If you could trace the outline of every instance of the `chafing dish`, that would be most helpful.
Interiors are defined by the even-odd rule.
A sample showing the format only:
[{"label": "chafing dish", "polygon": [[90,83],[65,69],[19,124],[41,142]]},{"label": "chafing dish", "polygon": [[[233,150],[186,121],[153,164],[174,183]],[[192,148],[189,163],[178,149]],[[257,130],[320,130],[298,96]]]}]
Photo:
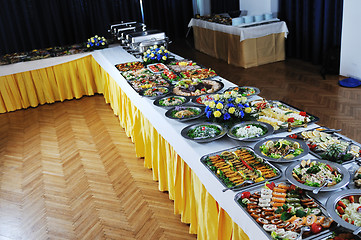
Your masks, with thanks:
[{"label": "chafing dish", "polygon": [[117,29],[126,27],[132,24],[134,24],[137,22],[126,22],[124,23],[114,24],[109,27],[111,28],[107,31],[113,35],[116,35],[117,31]]},{"label": "chafing dish", "polygon": [[146,51],[150,46],[154,46],[154,45],[166,47],[164,48],[167,49],[170,42],[168,38],[166,37],[165,39],[157,40],[152,39],[144,41],[140,43],[139,42],[138,49],[140,53],[142,53]]}]

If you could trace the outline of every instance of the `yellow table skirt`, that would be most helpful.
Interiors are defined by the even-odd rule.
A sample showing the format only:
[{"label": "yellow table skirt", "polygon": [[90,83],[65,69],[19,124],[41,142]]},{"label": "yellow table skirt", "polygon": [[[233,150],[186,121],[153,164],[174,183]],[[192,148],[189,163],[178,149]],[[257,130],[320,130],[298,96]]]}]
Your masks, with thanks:
[{"label": "yellow table skirt", "polygon": [[248,237],[219,205],[207,191],[197,176],[180,157],[173,148],[156,130],[144,115],[138,110],[112,77],[96,62],[92,56],[88,56],[73,61],[47,68],[0,77],[0,113],[12,111],[68,99],[79,98],[85,95],[92,95],[96,93],[103,93],[106,102],[110,104],[115,114],[119,117],[120,125],[126,129],[126,134],[134,141],[137,157],[144,157],[144,166],[152,169],[154,180],[158,181],[160,191],[168,191],[170,199],[174,200],[174,214],[181,214],[181,221],[190,224],[190,233],[197,234],[198,239],[248,239]]},{"label": "yellow table skirt", "polygon": [[253,67],[269,63],[285,60],[285,33],[277,33],[258,38],[248,39],[240,41],[240,36],[221,32],[199,27],[193,26],[194,39],[195,47],[196,49],[213,57],[226,61],[227,63],[245,68]]}]

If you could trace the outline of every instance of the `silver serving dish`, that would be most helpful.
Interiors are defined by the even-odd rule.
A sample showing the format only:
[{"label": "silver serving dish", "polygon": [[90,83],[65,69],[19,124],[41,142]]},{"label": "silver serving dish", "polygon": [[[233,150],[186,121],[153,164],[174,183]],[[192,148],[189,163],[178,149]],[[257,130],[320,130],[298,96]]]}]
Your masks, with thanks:
[{"label": "silver serving dish", "polygon": [[[197,119],[205,115],[204,107],[199,107],[195,106],[183,105],[185,106],[180,106],[174,107],[168,110],[165,114],[166,117],[172,119],[180,121],[188,121]],[[195,110],[199,112],[199,114],[188,117],[183,118],[179,118],[172,116],[172,112],[174,111],[187,110],[185,109],[190,109]]]},{"label": "silver serving dish", "polygon": [[[250,122],[245,122],[236,124],[232,126],[229,130],[227,134],[227,136],[235,140],[251,142],[254,141],[258,141],[274,133],[274,129],[271,124],[255,121],[248,121]],[[262,127],[267,129],[267,132],[263,135],[256,137],[249,138],[239,137],[234,134],[234,131],[238,128],[246,126],[251,124],[254,124],[262,126]]]},{"label": "silver serving dish", "polygon": [[[159,97],[168,95],[171,91],[171,87],[157,86],[155,87],[151,87],[153,88],[146,89],[140,92],[139,95],[140,95],[149,99],[154,99],[159,98]],[[159,89],[163,89],[164,93],[159,91],[155,91],[154,94],[155,95],[145,95],[145,92],[150,89],[154,89],[155,90]]]},{"label": "silver serving dish", "polygon": [[[171,96],[162,97],[157,99],[152,103],[156,106],[168,109],[173,108],[176,106],[181,106],[189,102],[190,99],[187,97],[181,96],[169,95]],[[177,105],[168,106],[162,105],[161,106],[160,101],[167,98],[170,98],[173,97],[177,98],[182,99],[183,102],[181,104]]]},{"label": "silver serving dish", "polygon": [[[250,88],[254,89],[255,93],[252,94],[248,96],[244,96],[247,97],[251,97],[255,95],[257,95],[261,92],[260,91],[259,89],[255,87],[245,86],[237,86],[235,87],[231,87],[226,90],[225,89],[225,93],[227,91],[231,91],[236,88],[242,89],[246,88]],[[239,94],[239,96],[242,96],[242,94]]]},{"label": "silver serving dish", "polygon": [[208,170],[212,172],[213,174],[225,188],[229,188],[210,168],[210,166],[206,163],[208,157],[218,155],[225,151],[229,151],[233,152],[239,149],[245,149],[249,151],[255,155],[255,158],[258,158],[261,162],[262,160],[263,164],[267,165],[276,172],[277,176],[259,182],[246,185],[236,188],[232,188],[233,191],[238,191],[257,186],[265,184],[266,181],[274,181],[282,176],[282,173],[280,169],[270,163],[266,161],[262,158],[260,158],[254,154],[254,150],[249,147],[245,146],[237,146],[239,147],[235,147],[212,153],[202,156],[200,160],[205,166]]},{"label": "silver serving dish", "polygon": [[[202,143],[206,142],[210,142],[221,138],[227,133],[227,131],[222,125],[215,123],[199,123],[191,125],[190,125],[181,130],[181,134],[184,138],[197,142]],[[221,132],[217,136],[206,138],[191,138],[188,134],[189,131],[194,129],[199,126],[203,126],[201,125],[210,125],[218,127],[218,128]]]},{"label": "silver serving dish", "polygon": [[[254,150],[259,156],[264,158],[268,160],[269,161],[277,163],[286,163],[295,161],[307,155],[309,151],[309,147],[307,145],[304,141],[294,139],[283,137],[279,137],[275,138],[271,138],[262,140],[255,144]],[[303,152],[297,156],[290,159],[278,158],[280,159],[272,158],[270,157],[265,155],[261,152],[260,147],[268,141],[273,141],[284,140],[282,139],[292,142],[298,142],[300,146],[303,150]]]},{"label": "silver serving dish", "polygon": [[[352,231],[356,231],[360,229],[360,227],[358,227],[352,224],[345,221],[340,217],[336,211],[337,203],[342,199],[349,196],[361,196],[361,190],[359,189],[348,189],[350,190],[345,190],[334,193],[328,199],[326,203],[326,207],[327,211],[332,218],[336,222],[343,227]],[[360,201],[357,199],[355,199],[355,203],[356,202],[356,200]]]},{"label": "silver serving dish", "polygon": [[126,39],[129,43],[134,44],[139,43],[152,39],[165,39],[166,37],[165,33],[157,30],[149,30],[145,31],[132,33],[130,33],[126,35]]},{"label": "silver serving dish", "polygon": [[[275,239],[271,236],[270,232],[265,231],[261,224],[257,223],[257,222],[250,214],[245,207],[242,206],[238,200],[240,200],[243,191],[239,192],[235,195],[234,200],[241,209],[246,213],[253,223],[257,225],[262,231],[266,236],[266,238],[270,240],[274,240]],[[327,229],[322,229],[320,233],[315,234],[311,232],[310,236],[305,236],[300,239],[307,240],[323,239],[322,237],[326,235],[326,234],[329,235],[333,229],[332,225],[331,228]],[[312,198],[318,205],[318,207],[321,211],[323,216],[327,217],[327,212],[323,205],[318,202],[315,198],[305,194],[304,196],[308,198]],[[262,187],[258,186],[259,187],[251,188],[250,190],[246,190],[248,191],[252,194],[256,192],[260,192],[260,191]],[[277,186],[279,183],[286,183],[286,181],[284,180],[279,180],[274,182]]]},{"label": "silver serving dish", "polygon": [[131,24],[135,24],[136,22],[134,21],[132,22],[127,22],[115,24],[111,25],[109,30],[107,31],[113,35],[116,35],[117,33],[117,29],[125,28],[129,26]]},{"label": "silver serving dish", "polygon": [[[315,159],[311,159],[311,161],[314,161],[324,163],[329,165],[334,169],[335,169],[340,173],[342,174],[342,181],[333,186],[329,187],[325,187],[320,190],[321,192],[335,191],[346,186],[349,183],[350,179],[350,174],[346,168],[339,164],[332,162],[324,160]],[[303,184],[299,182],[293,177],[292,173],[293,169],[300,166],[301,162],[297,161],[297,162],[293,163],[287,167],[286,172],[285,170],[285,175],[288,181],[293,184],[300,188],[311,191],[319,187],[314,187]]]},{"label": "silver serving dish", "polygon": [[[198,96],[196,96],[192,97],[192,103],[193,103],[200,106],[206,106],[202,103],[197,102],[197,100],[198,98],[210,96],[210,97],[218,93],[212,93],[210,94],[206,94]],[[213,98],[212,99],[213,101]]]},{"label": "silver serving dish", "polygon": [[170,43],[168,38],[167,37],[164,39],[152,39],[141,42],[138,47],[139,52],[141,53],[145,52],[148,48],[155,45],[159,46],[163,46],[166,50],[168,47],[169,43]]}]

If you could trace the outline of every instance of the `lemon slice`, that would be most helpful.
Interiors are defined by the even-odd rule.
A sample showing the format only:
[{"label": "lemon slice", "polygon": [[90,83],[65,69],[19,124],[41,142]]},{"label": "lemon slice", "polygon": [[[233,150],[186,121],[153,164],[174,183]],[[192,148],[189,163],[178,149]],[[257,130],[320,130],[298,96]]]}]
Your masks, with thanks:
[{"label": "lemon slice", "polygon": [[304,138],[308,138],[306,134],[308,133],[306,131],[302,131],[304,132],[301,132],[301,134]]},{"label": "lemon slice", "polygon": [[312,130],[314,131],[312,133],[314,137],[319,137],[320,136],[320,132],[316,130]]},{"label": "lemon slice", "polygon": [[270,141],[267,141],[265,145],[269,148],[273,148],[274,146],[274,142],[272,140],[268,140]]},{"label": "lemon slice", "polygon": [[306,133],[308,138],[313,138],[314,136],[312,131],[307,131]]},{"label": "lemon slice", "polygon": [[287,155],[283,158],[286,159],[291,159],[295,157],[293,154],[288,154],[290,155]]},{"label": "lemon slice", "polygon": [[293,148],[300,148],[300,144],[298,142],[294,142],[293,146],[295,147]]}]

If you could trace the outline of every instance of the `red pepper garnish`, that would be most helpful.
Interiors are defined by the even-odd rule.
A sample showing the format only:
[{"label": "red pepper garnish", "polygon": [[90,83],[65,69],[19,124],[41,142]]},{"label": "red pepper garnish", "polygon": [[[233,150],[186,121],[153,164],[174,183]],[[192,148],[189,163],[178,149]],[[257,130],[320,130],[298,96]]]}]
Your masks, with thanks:
[{"label": "red pepper garnish", "polygon": [[250,126],[246,126],[246,128],[250,128]]},{"label": "red pepper garnish", "polygon": [[333,169],[329,164],[328,164],[326,164],[326,168],[327,166],[332,173]]},{"label": "red pepper garnish", "polygon": [[253,171],[253,168],[252,167],[247,164],[249,163],[247,163],[242,159],[241,158],[242,163],[250,170]]},{"label": "red pepper garnish", "polygon": [[348,199],[351,203],[354,203],[354,196],[349,196]]},{"label": "red pepper garnish", "polygon": [[293,118],[288,118],[287,122],[293,123],[294,122],[294,118],[292,117]]},{"label": "red pepper garnish", "polygon": [[202,127],[202,131],[206,130],[205,129],[205,127]]},{"label": "red pepper garnish", "polygon": [[342,207],[342,208],[346,208],[346,204],[345,206],[344,202],[340,201],[339,200],[338,205]]},{"label": "red pepper garnish", "polygon": [[288,136],[288,137],[295,139],[299,138],[298,137],[297,134],[293,134]]},{"label": "red pepper garnish", "polygon": [[308,116],[307,115],[307,113],[302,111],[298,114],[304,117]]}]

